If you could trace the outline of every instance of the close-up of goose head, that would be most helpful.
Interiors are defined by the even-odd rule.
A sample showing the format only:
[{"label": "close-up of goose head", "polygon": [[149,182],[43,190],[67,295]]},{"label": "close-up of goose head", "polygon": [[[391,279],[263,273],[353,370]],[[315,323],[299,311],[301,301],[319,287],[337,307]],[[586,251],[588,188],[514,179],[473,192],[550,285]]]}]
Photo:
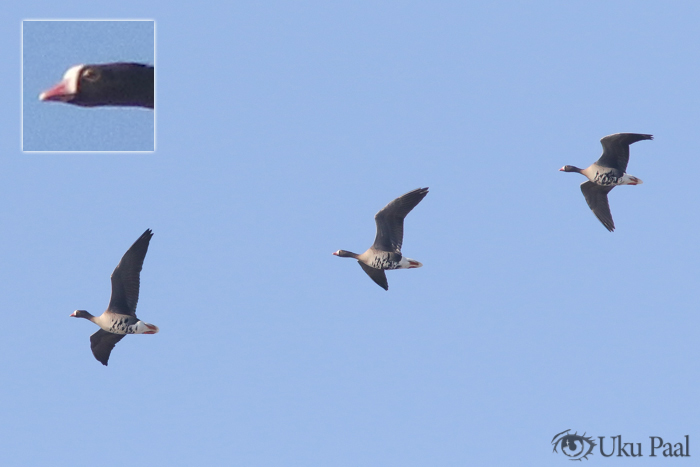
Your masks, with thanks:
[{"label": "close-up of goose head", "polygon": [[154,67],[149,65],[134,63],[120,63],[77,65],[68,69],[59,83],[40,94],[39,99],[43,101],[57,101],[85,107],[112,106],[120,106],[154,108]]}]

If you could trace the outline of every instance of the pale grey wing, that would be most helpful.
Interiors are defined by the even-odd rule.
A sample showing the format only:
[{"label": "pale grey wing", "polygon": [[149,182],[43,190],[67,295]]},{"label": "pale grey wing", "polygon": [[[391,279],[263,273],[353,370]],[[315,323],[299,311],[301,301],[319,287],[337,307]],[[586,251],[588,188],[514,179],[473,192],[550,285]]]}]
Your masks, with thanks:
[{"label": "pale grey wing", "polygon": [[627,167],[629,159],[629,145],[641,140],[653,139],[653,135],[629,133],[619,133],[604,137],[600,141],[603,147],[603,153],[596,163],[603,167],[614,168],[620,170],[624,173]]},{"label": "pale grey wing", "polygon": [[615,228],[611,213],[607,196],[614,186],[601,186],[589,181],[588,181],[581,184],[581,190],[589,207],[604,226],[611,232],[613,232]]},{"label": "pale grey wing", "polygon": [[125,335],[114,334],[101,329],[90,336],[91,348],[92,352],[96,359],[104,365],[107,366],[109,357],[112,350],[115,346]]},{"label": "pale grey wing", "polygon": [[373,246],[373,248],[384,251],[390,251],[400,254],[403,238],[404,220],[406,216],[428,193],[428,188],[420,188],[407,193],[392,201],[388,204],[375,215],[375,220],[377,228],[377,232]]},{"label": "pale grey wing", "polygon": [[388,282],[384,270],[374,268],[367,265],[360,261],[358,262],[362,268],[373,281],[386,290],[388,290]]},{"label": "pale grey wing", "polygon": [[139,296],[140,276],[145,256],[147,252],[150,240],[153,235],[151,230],[147,229],[127,251],[122,258],[120,262],[111,275],[112,291],[110,302],[107,310],[115,313],[136,316],[135,311]]}]

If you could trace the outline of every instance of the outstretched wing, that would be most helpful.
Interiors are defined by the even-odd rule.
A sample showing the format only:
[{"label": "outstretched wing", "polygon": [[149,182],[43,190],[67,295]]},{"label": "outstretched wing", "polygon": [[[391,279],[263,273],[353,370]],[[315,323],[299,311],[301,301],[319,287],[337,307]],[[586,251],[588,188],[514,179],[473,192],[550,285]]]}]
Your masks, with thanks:
[{"label": "outstretched wing", "polygon": [[419,188],[403,195],[392,201],[388,204],[375,215],[375,220],[377,227],[377,232],[373,247],[378,250],[394,252],[400,254],[403,238],[404,217],[428,194],[428,188]]},{"label": "outstretched wing", "polygon": [[362,268],[373,281],[386,290],[388,290],[388,282],[384,270],[374,268],[367,265],[360,261],[358,262]]},{"label": "outstretched wing", "polygon": [[101,329],[90,336],[91,345],[91,349],[96,359],[104,365],[107,366],[109,357],[114,346],[126,335],[114,334]]},{"label": "outstretched wing", "polygon": [[136,316],[135,311],[139,297],[140,275],[145,256],[147,252],[150,240],[153,235],[151,230],[147,229],[127,251],[122,258],[120,262],[111,275],[112,291],[110,302],[107,311],[127,315]]},{"label": "outstretched wing", "polygon": [[589,207],[604,226],[611,232],[613,232],[615,228],[610,209],[607,195],[615,186],[601,186],[589,181],[588,181],[581,184],[581,190],[586,200]]},{"label": "outstretched wing", "polygon": [[641,140],[648,140],[653,139],[653,135],[629,133],[619,133],[603,137],[600,141],[603,147],[603,153],[596,163],[601,166],[618,169],[624,173],[627,167],[629,159],[629,145]]}]

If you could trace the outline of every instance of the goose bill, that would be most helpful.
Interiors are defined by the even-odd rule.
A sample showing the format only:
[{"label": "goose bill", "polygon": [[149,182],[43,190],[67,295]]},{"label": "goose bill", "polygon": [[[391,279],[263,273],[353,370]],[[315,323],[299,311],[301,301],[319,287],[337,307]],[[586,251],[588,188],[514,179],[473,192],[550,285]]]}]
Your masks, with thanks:
[{"label": "goose bill", "polygon": [[39,99],[42,101],[70,101],[75,95],[70,91],[68,82],[64,80],[48,90],[40,94]]}]

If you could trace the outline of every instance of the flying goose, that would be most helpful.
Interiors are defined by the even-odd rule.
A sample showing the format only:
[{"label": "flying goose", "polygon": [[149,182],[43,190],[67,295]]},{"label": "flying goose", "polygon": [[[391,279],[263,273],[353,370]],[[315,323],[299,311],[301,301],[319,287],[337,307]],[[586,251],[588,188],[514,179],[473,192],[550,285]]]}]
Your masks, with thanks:
[{"label": "flying goose", "polygon": [[641,184],[643,180],[625,173],[629,159],[629,145],[642,140],[651,140],[654,136],[646,134],[624,133],[618,133],[603,137],[600,141],[603,147],[603,152],[600,158],[586,169],[582,169],[569,165],[562,167],[559,171],[581,173],[590,180],[581,184],[581,190],[589,207],[600,221],[611,233],[615,228],[610,210],[607,195],[616,185],[634,185]]},{"label": "flying goose", "polygon": [[50,89],[40,94],[39,99],[43,101],[60,101],[84,107],[107,106],[130,106],[154,108],[154,67],[137,63],[120,63],[77,65],[70,68],[65,73],[62,81]]},{"label": "flying goose", "polygon": [[160,330],[157,326],[141,321],[136,316],[135,311],[139,296],[140,274],[150,240],[153,234],[151,230],[147,229],[126,252],[111,275],[112,292],[111,297],[107,310],[97,317],[84,310],[77,310],[69,316],[88,319],[102,328],[90,336],[92,351],[96,359],[106,366],[111,352],[115,345],[127,334],[155,334]]},{"label": "flying goose", "polygon": [[373,245],[365,252],[359,255],[345,250],[337,250],[333,255],[357,259],[359,264],[374,282],[388,291],[388,284],[384,270],[391,269],[406,269],[422,267],[421,262],[402,256],[401,249],[403,238],[404,217],[428,194],[428,188],[419,188],[402,195],[389,203],[374,216],[377,228],[377,234]]}]

